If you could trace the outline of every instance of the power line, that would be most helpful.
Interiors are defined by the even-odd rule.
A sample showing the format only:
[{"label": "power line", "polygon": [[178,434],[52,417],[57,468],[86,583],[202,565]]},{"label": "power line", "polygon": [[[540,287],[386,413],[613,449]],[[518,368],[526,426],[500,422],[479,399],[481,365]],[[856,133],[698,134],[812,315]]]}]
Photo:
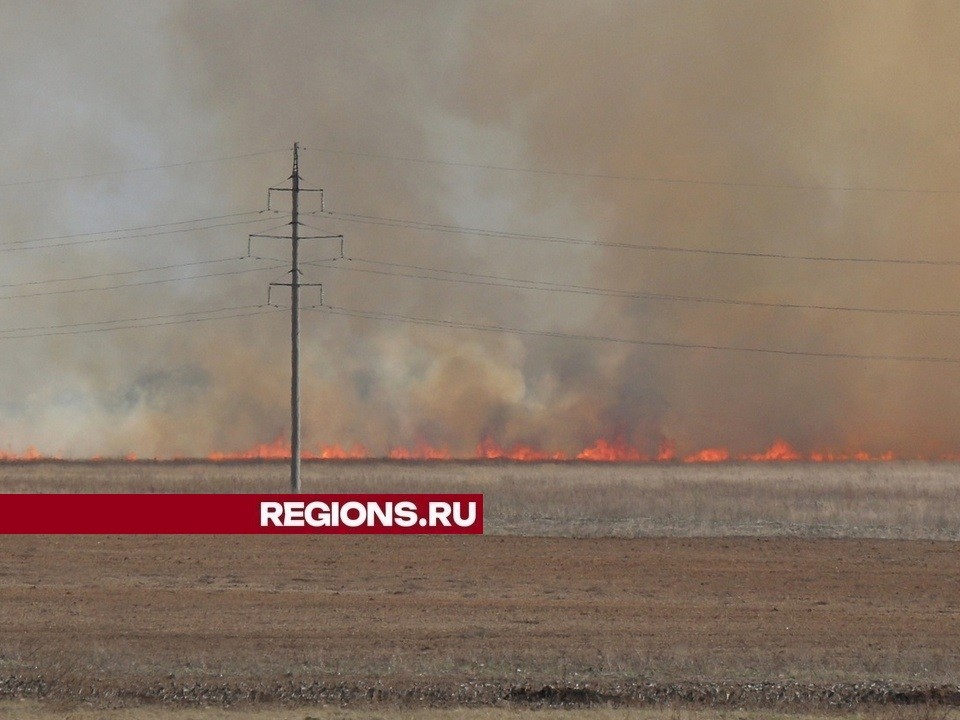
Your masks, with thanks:
[{"label": "power line", "polygon": [[[227,227],[231,227],[261,222],[268,219],[264,217],[237,221],[158,231],[147,233],[140,233],[125,235],[112,235],[104,237],[95,237],[84,240],[77,240],[39,245],[19,245],[15,247],[0,247],[0,252],[10,252],[39,250],[123,240],[140,239]],[[41,242],[42,240],[21,241],[17,242]]]},{"label": "power line", "polygon": [[[131,329],[176,325],[198,322],[206,322],[263,315],[279,311],[265,306],[238,306],[238,310],[248,307],[259,308],[254,310],[206,317],[192,317],[201,313],[212,313],[223,312],[230,309],[202,311],[167,316],[180,319],[158,322],[142,322],[151,318],[134,318],[117,322],[123,322],[128,324],[110,327],[60,330],[39,332],[28,334],[0,335],[0,341],[67,335],[75,335]],[[115,321],[104,321],[104,323],[80,323],[60,326],[66,328],[80,328],[85,325],[102,324]],[[166,316],[153,316],[158,318]]]},{"label": "power line", "polygon": [[228,258],[212,259],[138,269],[102,273],[71,277],[0,284],[0,288],[10,288],[53,284],[62,282],[77,281],[129,275],[165,270],[176,269],[248,259],[246,256],[236,256]]},{"label": "power line", "polygon": [[392,227],[488,237],[495,237],[578,245],[595,246],[637,250],[787,260],[862,263],[948,266],[960,266],[960,260],[896,259],[883,258],[800,255],[746,251],[736,251],[603,241],[561,236],[544,235],[448,225],[366,215],[328,212],[327,215],[343,221]]},{"label": "power line", "polygon": [[282,264],[272,266],[252,268],[239,270],[188,276],[184,277],[169,278],[128,283],[121,283],[109,286],[85,288],[74,288],[50,291],[45,291],[5,296],[0,296],[0,300],[13,300],[44,296],[51,296],[111,290],[133,287],[137,287],[225,276],[230,276],[262,271],[275,270],[284,267]]},{"label": "power line", "polygon": [[47,241],[106,235],[117,233],[125,233],[199,223],[245,216],[262,214],[267,211],[259,210],[233,213],[171,222],[104,230],[25,239],[4,242],[0,244],[4,246],[28,244]]},{"label": "power line", "polygon": [[266,307],[265,305],[247,305],[223,308],[193,311],[189,312],[157,315],[140,317],[72,323],[0,329],[0,334],[66,329],[103,325],[108,325],[120,323],[141,322],[163,319],[178,318],[205,315],[212,315],[226,312],[247,310]]},{"label": "power line", "polygon": [[209,164],[285,152],[285,150],[276,149],[219,157],[132,168],[75,175],[28,180],[10,181],[0,183],[0,188],[16,187],[78,180],[160,170],[196,165]]},{"label": "power line", "polygon": [[328,217],[348,222],[436,232],[575,245],[613,248],[631,250],[767,259],[843,263],[943,266],[960,266],[960,260],[903,259],[847,256],[831,256],[724,250],[670,246],[654,244],[639,244],[577,238],[573,237],[520,233],[482,228],[457,226],[352,213],[325,212]]},{"label": "power line", "polygon": [[440,273],[464,277],[437,277],[429,275],[365,268],[358,268],[337,264],[335,260],[303,263],[333,270],[443,282],[598,296],[622,298],[767,308],[812,310],[891,315],[943,317],[960,317],[960,310],[930,310],[895,308],[881,308],[756,301],[619,290],[485,274],[450,270],[400,263],[367,260],[359,258],[344,258],[349,262],[354,262],[433,273]]},{"label": "power line", "polygon": [[836,191],[907,194],[934,194],[949,195],[960,194],[960,189],[914,188],[895,186],[876,186],[832,185],[809,183],[770,183],[743,181],[728,181],[658,176],[579,172],[458,161],[341,150],[326,148],[313,147],[304,149],[320,153],[369,158],[438,166],[446,166],[547,176],[639,182],[650,184],[705,186],[734,188],[818,191]]},{"label": "power line", "polygon": [[416,317],[399,314],[370,311],[359,311],[337,306],[326,306],[316,311],[352,317],[429,326],[459,328],[487,332],[611,343],[664,348],[710,350],[801,357],[881,361],[894,361],[951,364],[960,364],[960,358],[928,356],[912,356],[787,350],[770,348],[656,341],[571,333],[556,331],[535,330],[499,325],[489,325],[431,318]]}]

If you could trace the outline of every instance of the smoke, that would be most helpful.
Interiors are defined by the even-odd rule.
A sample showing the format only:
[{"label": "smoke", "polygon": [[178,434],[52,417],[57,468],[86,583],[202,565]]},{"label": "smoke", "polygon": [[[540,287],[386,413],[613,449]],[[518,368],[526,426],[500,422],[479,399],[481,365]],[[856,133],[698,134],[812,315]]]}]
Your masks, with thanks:
[{"label": "smoke", "polygon": [[[527,165],[584,173],[768,184],[774,187],[733,187],[596,180],[574,182],[536,194],[535,208],[560,199],[591,219],[597,237],[618,242],[807,255],[954,258],[957,221],[952,195],[783,188],[779,185],[958,189],[954,109],[960,92],[953,75],[958,58],[948,41],[960,18],[955,7],[942,3],[834,4],[677,2],[568,7],[566,14],[527,4],[521,18],[497,5],[478,15],[458,92],[450,103],[481,124],[508,124],[526,140]],[[638,389],[649,379],[666,406],[661,429],[687,447],[719,442],[741,448],[761,446],[782,435],[804,447],[856,445],[917,453],[956,444],[956,383],[950,366],[787,358],[704,351],[661,350],[635,352],[655,373],[622,375],[628,387]],[[952,269],[772,261],[610,250],[594,256],[593,281],[605,287],[722,298],[794,303],[880,307],[953,308]],[[950,319],[634,301],[602,303],[588,323],[598,334],[702,344],[874,354],[956,356],[957,344]],[[563,264],[556,262],[544,275],[560,274]]]},{"label": "smoke", "polygon": [[[328,211],[630,244],[821,256],[956,259],[956,194],[888,190],[960,189],[957,124],[960,11],[950,2],[715,2],[675,0],[637,3],[238,3],[14,5],[1,31],[0,79],[10,95],[0,114],[4,137],[2,182],[72,176],[305,145],[300,170],[310,186],[323,186]],[[599,438],[623,440],[653,454],[664,438],[675,439],[682,452],[716,444],[753,452],[782,436],[801,447],[928,454],[960,448],[960,405],[954,365],[803,357],[637,345],[404,324],[310,311],[304,313],[304,444],[360,442],[376,453],[423,442],[468,455],[483,437],[574,453]],[[955,309],[956,268],[783,260],[630,250],[367,224],[310,214],[316,234],[344,233],[347,257],[332,268],[305,265],[305,281],[322,281],[325,304],[356,310],[542,331],[662,342],[858,354],[960,357],[955,319],[607,297],[409,278],[364,260],[667,295],[799,304]],[[288,325],[281,314],[100,333],[0,341],[0,450],[33,446],[66,454],[196,455],[269,441],[289,430]],[[280,152],[215,163],[1,188],[3,241],[143,225],[262,209],[266,190],[290,175],[290,153]],[[0,301],[4,329],[144,317],[263,303],[268,281],[285,279],[276,269],[145,286]],[[282,226],[284,216],[262,216],[258,223],[181,234],[2,254],[2,283],[120,271],[245,254],[247,233]],[[161,279],[276,265],[274,261],[235,261],[128,278]],[[537,174],[388,159],[333,151],[540,169]],[[288,250],[281,240],[258,239],[253,253],[283,259]],[[332,257],[338,245],[305,240],[307,261]],[[115,284],[122,277],[53,286],[57,289]],[[305,211],[320,210],[315,196],[304,195]]]}]

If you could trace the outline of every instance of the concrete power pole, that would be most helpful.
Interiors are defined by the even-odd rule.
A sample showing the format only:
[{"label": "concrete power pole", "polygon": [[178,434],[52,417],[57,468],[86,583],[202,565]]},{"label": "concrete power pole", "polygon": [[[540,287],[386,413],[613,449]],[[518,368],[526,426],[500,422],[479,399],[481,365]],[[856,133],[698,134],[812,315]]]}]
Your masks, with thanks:
[{"label": "concrete power pole", "polygon": [[[270,283],[271,287],[278,286],[291,287],[291,391],[290,400],[291,434],[290,484],[292,493],[300,493],[302,489],[301,474],[300,344],[300,288],[305,287],[320,287],[322,293],[322,283],[302,283],[299,265],[299,240],[314,239],[341,239],[341,257],[343,235],[326,235],[300,236],[299,203],[300,192],[321,192],[321,211],[323,189],[305,188],[301,187],[301,177],[299,171],[299,142],[293,144],[293,162],[292,173],[290,177],[291,187],[269,187],[267,208],[271,210],[271,201],[270,192],[291,192],[291,210],[290,235],[252,234],[248,237],[289,239],[291,243],[291,259],[290,282],[278,282]],[[248,241],[248,256],[250,253],[250,246]],[[270,296],[268,291],[268,303],[270,303]]]},{"label": "concrete power pole", "polygon": [[291,465],[290,469],[291,493],[301,493],[301,426],[299,357],[300,343],[300,319],[299,296],[300,283],[298,258],[299,246],[299,197],[300,187],[299,164],[299,143],[295,142],[293,148],[293,161],[291,197],[292,201],[291,220],[291,397],[290,407],[291,413]]}]

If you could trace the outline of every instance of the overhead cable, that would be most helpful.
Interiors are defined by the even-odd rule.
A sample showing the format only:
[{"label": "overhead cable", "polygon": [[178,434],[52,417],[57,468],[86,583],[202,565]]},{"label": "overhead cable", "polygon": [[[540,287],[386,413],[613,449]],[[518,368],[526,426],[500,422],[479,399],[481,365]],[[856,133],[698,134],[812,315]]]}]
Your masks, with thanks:
[{"label": "overhead cable", "polygon": [[457,167],[483,170],[557,177],[625,181],[652,184],[725,187],[730,188],[844,192],[859,192],[901,194],[936,194],[949,195],[960,194],[960,189],[950,188],[916,188],[903,186],[865,185],[840,185],[799,182],[773,182],[720,180],[649,175],[588,172],[526,167],[500,164],[487,164],[456,160],[424,158],[380,153],[363,152],[317,147],[309,147],[304,149],[320,153],[440,166]]},{"label": "overhead cable", "polygon": [[137,167],[65,176],[49,177],[45,178],[0,182],[0,188],[35,185],[113,176],[175,168],[197,165],[208,164],[285,152],[285,149],[274,149],[234,155]]},{"label": "overhead cable", "polygon": [[325,212],[325,216],[349,222],[436,232],[574,245],[600,247],[629,250],[781,260],[842,263],[942,266],[960,266],[960,260],[944,260],[920,258],[892,258],[779,253],[755,251],[743,251],[706,248],[683,247],[655,244],[618,242],[614,241],[527,233],[521,233],[483,228],[449,225],[353,213]]},{"label": "overhead cable", "polygon": [[478,331],[553,338],[676,349],[689,349],[764,354],[782,356],[877,361],[891,361],[948,364],[960,364],[960,358],[952,357],[920,356],[811,351],[758,347],[648,340],[520,328],[516,327],[410,316],[399,314],[374,311],[362,311],[336,306],[325,306],[315,311],[344,316],[418,325],[465,329]]},{"label": "overhead cable", "polygon": [[[476,285],[618,298],[768,308],[810,310],[893,315],[944,317],[960,317],[960,310],[935,310],[900,308],[885,308],[758,301],[620,290],[469,272],[449,270],[426,266],[352,258],[344,258],[349,263],[357,262],[392,269],[380,270],[372,268],[353,267],[339,263],[334,259],[318,261],[307,261],[303,264],[341,271],[416,279],[440,282]],[[439,277],[426,273],[451,275],[455,277]],[[399,271],[392,268],[417,271],[412,273]]]}]

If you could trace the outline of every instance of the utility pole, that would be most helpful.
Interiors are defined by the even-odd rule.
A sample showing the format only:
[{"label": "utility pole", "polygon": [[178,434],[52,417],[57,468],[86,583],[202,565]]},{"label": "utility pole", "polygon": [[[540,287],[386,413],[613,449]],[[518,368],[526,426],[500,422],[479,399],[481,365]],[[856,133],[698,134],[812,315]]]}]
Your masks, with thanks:
[{"label": "utility pole", "polygon": [[291,194],[292,203],[291,218],[291,385],[291,466],[290,470],[291,492],[296,493],[301,492],[301,426],[299,359],[300,332],[299,297],[300,282],[299,259],[299,194],[300,190],[299,161],[299,143],[295,142],[293,148],[293,168],[291,178],[292,185]]},{"label": "utility pole", "polygon": [[321,200],[321,213],[323,209],[323,189],[301,187],[302,179],[299,172],[299,142],[293,144],[293,165],[290,177],[291,187],[270,187],[268,191],[267,210],[271,209],[271,192],[291,192],[291,210],[290,235],[252,234],[248,236],[248,256],[252,256],[251,249],[252,238],[266,238],[289,239],[291,243],[291,259],[290,282],[271,282],[268,289],[268,304],[271,304],[269,289],[276,286],[291,287],[291,384],[290,405],[291,431],[290,485],[292,493],[300,493],[302,489],[301,477],[300,340],[300,288],[305,287],[320,287],[322,304],[322,283],[302,283],[299,265],[299,245],[301,240],[316,239],[340,239],[340,258],[343,258],[343,235],[326,235],[300,236],[299,198],[300,192],[319,192]]}]

